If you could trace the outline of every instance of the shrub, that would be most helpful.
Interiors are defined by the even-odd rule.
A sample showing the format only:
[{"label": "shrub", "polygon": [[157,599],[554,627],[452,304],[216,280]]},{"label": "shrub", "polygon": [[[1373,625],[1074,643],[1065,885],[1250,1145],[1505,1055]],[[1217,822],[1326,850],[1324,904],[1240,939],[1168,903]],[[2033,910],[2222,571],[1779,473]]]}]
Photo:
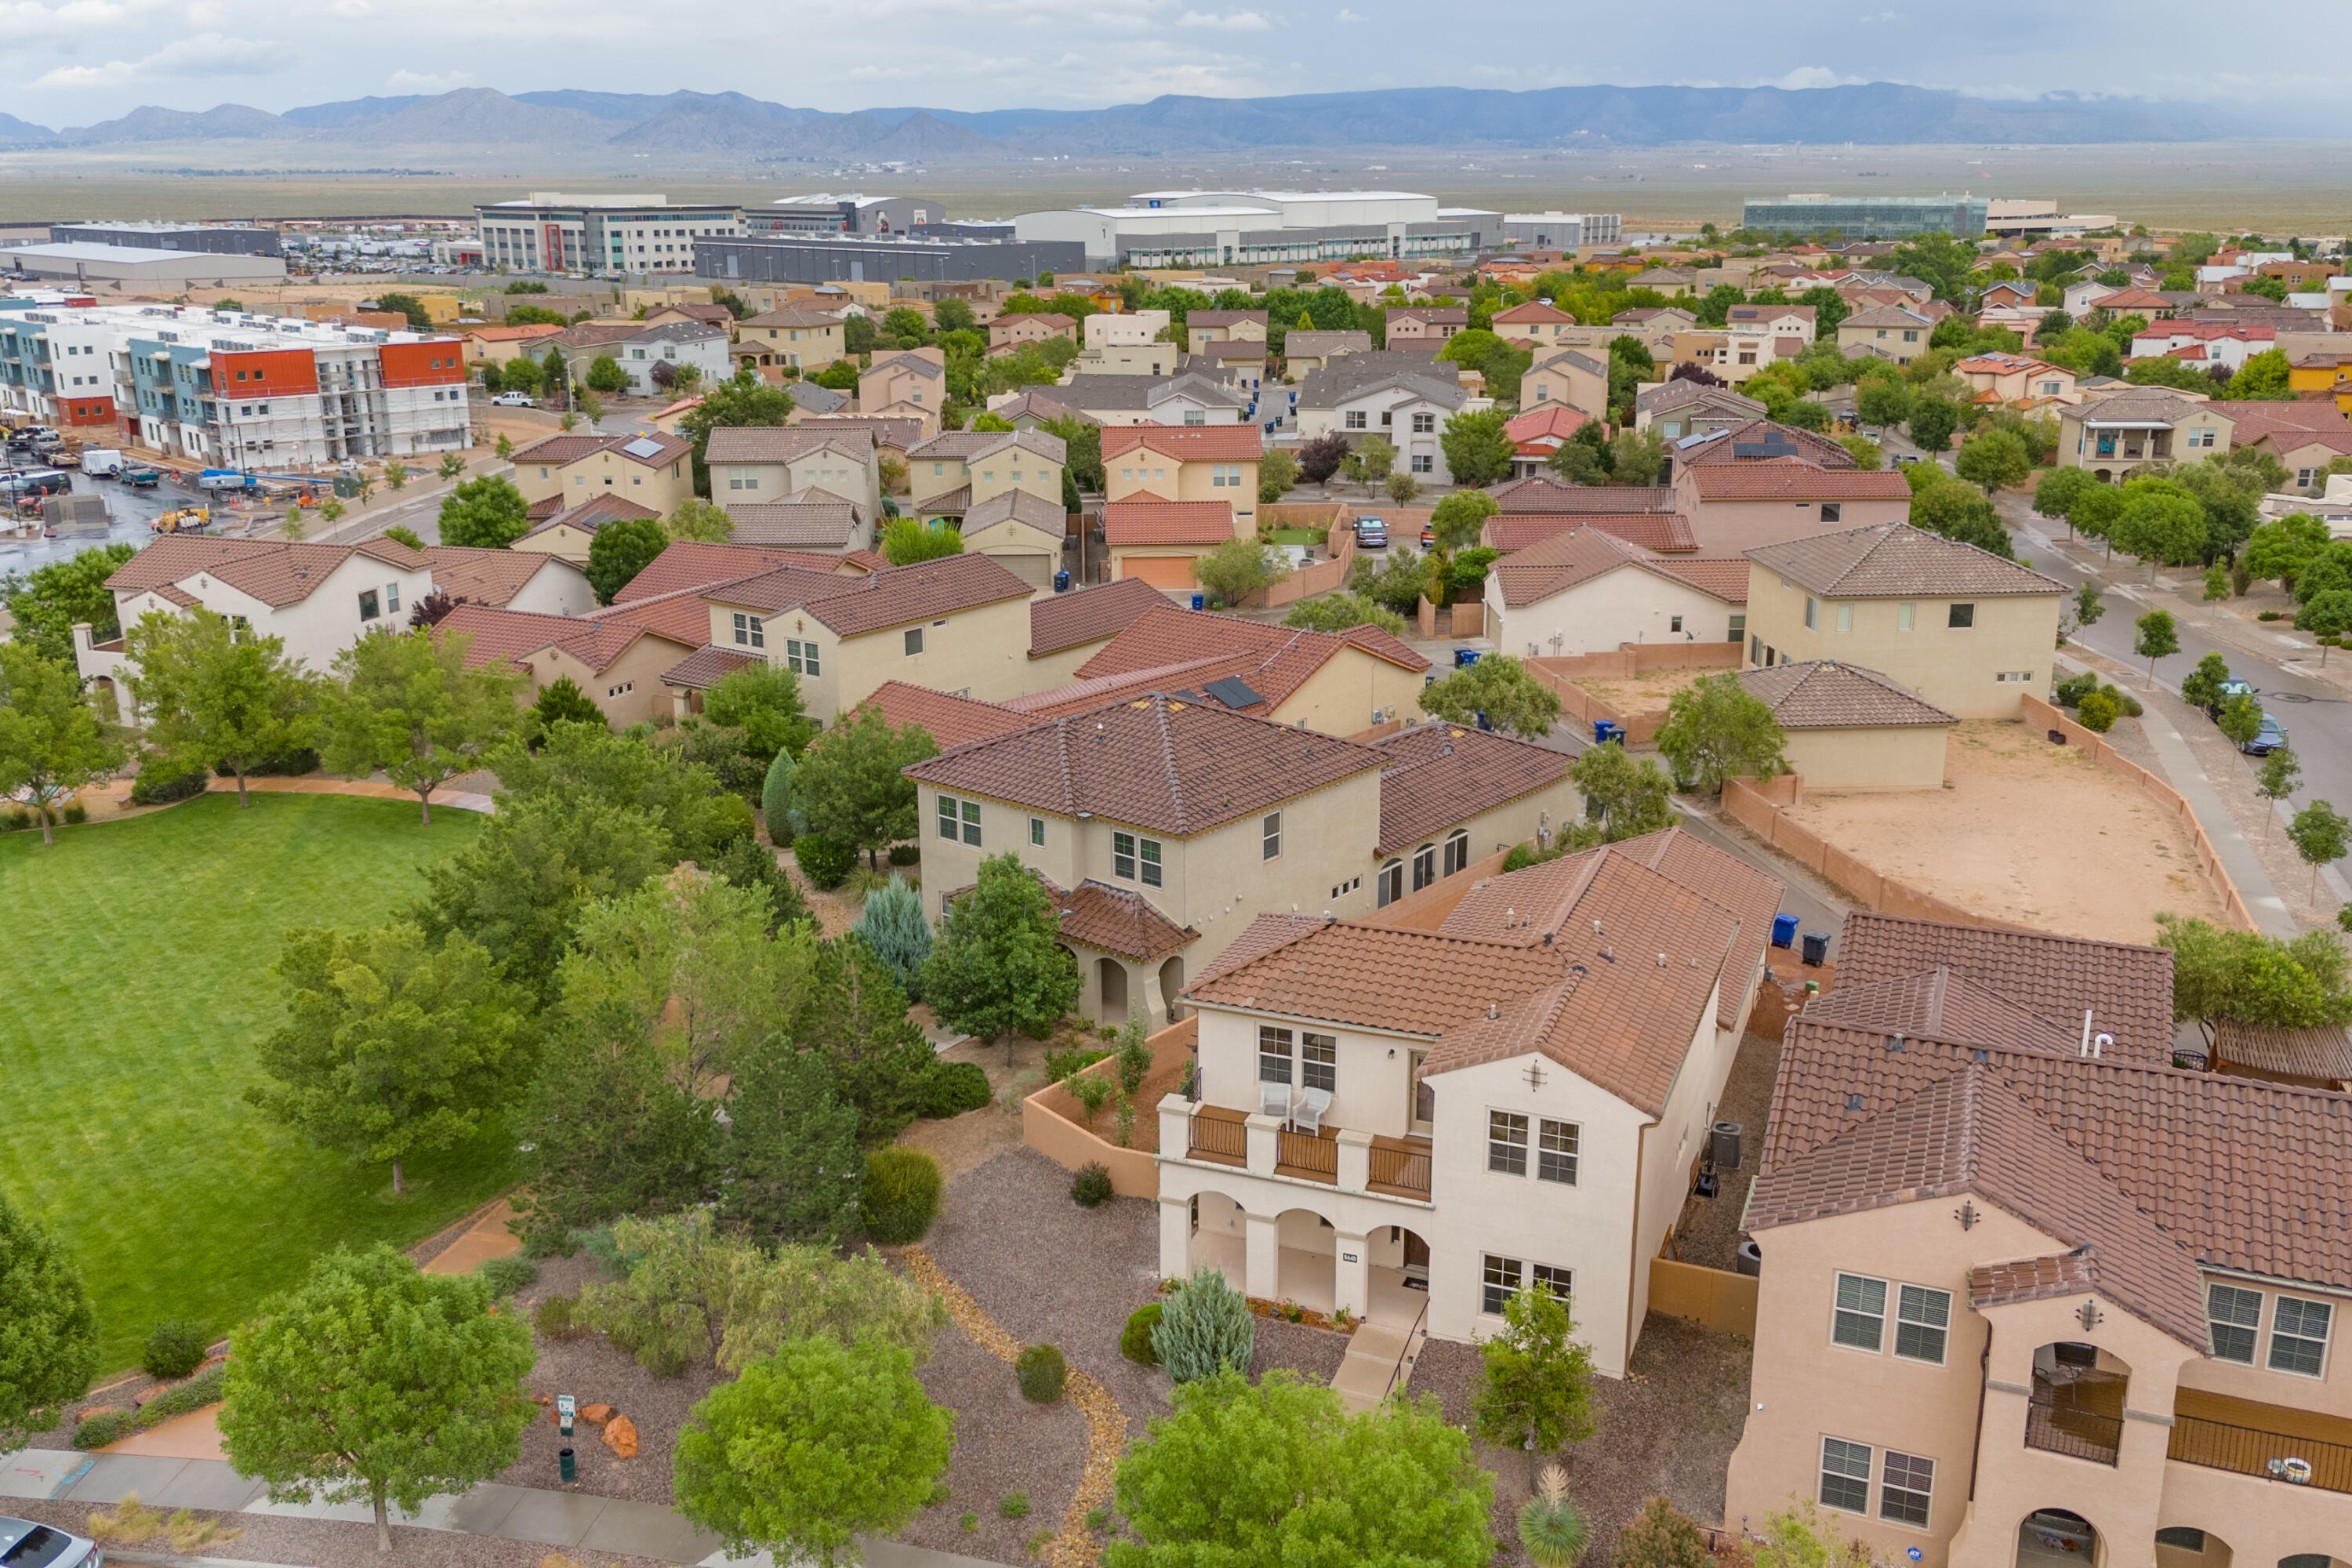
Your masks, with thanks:
[{"label": "shrub", "polygon": [[540,1274],[537,1266],[519,1257],[503,1257],[486,1260],[478,1267],[477,1273],[486,1280],[497,1297],[509,1297],[536,1283]]},{"label": "shrub", "polygon": [[205,773],[200,769],[178,774],[142,771],[132,782],[131,802],[137,805],[160,805],[190,798],[205,791],[208,782]]},{"label": "shrub", "polygon": [[7,812],[5,821],[9,831],[22,831],[29,829],[33,825],[33,816],[29,811],[21,807],[14,807]]},{"label": "shrub", "polygon": [[966,1510],[961,1516],[961,1525],[963,1531],[969,1533],[976,1531],[978,1516],[975,1510]]},{"label": "shrub", "polygon": [[855,847],[822,835],[803,835],[793,840],[793,851],[803,872],[816,888],[828,890],[838,888],[846,879],[856,859]]},{"label": "shrub", "polygon": [[1221,1271],[1204,1265],[1170,1296],[1152,1338],[1153,1349],[1176,1383],[1192,1383],[1226,1368],[1246,1374],[1255,1347],[1255,1323],[1245,1300],[1227,1284]]},{"label": "shrub", "polygon": [[147,1336],[141,1361],[142,1369],[158,1381],[169,1382],[188,1376],[205,1360],[210,1341],[202,1325],[174,1319],[159,1321]]},{"label": "shrub", "polygon": [[1000,1500],[998,1507],[1000,1517],[1010,1520],[1026,1517],[1030,1510],[1030,1505],[1024,1490],[1014,1490],[1005,1494]]},{"label": "shrub", "polygon": [[936,1218],[943,1184],[938,1164],[929,1154],[918,1150],[894,1146],[873,1151],[868,1156],[863,1215],[869,1239],[880,1245],[905,1245],[919,1241]]},{"label": "shrub", "polygon": [[796,832],[793,804],[798,763],[789,751],[779,751],[772,760],[762,784],[761,811],[770,839],[779,848],[793,845]]},{"label": "shrub", "polygon": [[1614,1561],[1616,1568],[1713,1568],[1715,1559],[1708,1552],[1704,1536],[1697,1525],[1676,1510],[1668,1499],[1658,1495],[1648,1500],[1641,1515],[1620,1530]]},{"label": "shrub", "polygon": [[1061,1399],[1067,1379],[1067,1370],[1065,1359],[1057,1348],[1050,1344],[1037,1343],[1024,1346],[1015,1362],[1016,1375],[1023,1396],[1031,1403],[1050,1404]]},{"label": "shrub", "polygon": [[2084,696],[2099,689],[2101,683],[2100,679],[2095,672],[2085,672],[2057,681],[2053,688],[2052,700],[2055,705],[2063,708],[2076,707]]},{"label": "shrub", "polygon": [[933,1119],[946,1119],[989,1105],[993,1096],[984,1070],[973,1062],[936,1063],[926,1084],[921,1115]]},{"label": "shrub", "polygon": [[921,855],[919,847],[912,844],[899,844],[890,847],[887,856],[888,864],[898,868],[919,865]]},{"label": "shrub", "polygon": [[1155,1300],[1141,1307],[1129,1316],[1122,1331],[1119,1343],[1120,1352],[1127,1359],[1143,1365],[1153,1366],[1160,1364],[1160,1359],[1153,1344],[1153,1335],[1162,1319],[1163,1304]]},{"label": "shrub", "polygon": [[2283,612],[2273,610],[2265,610],[2257,613],[2257,619],[2265,622],[2272,622],[2284,618]]},{"label": "shrub", "polygon": [[1089,1162],[1076,1173],[1072,1184],[1072,1197],[1080,1206],[1090,1209],[1098,1206],[1115,1194],[1110,1173],[1100,1162]]},{"label": "shrub", "polygon": [[1084,1518],[1084,1528],[1092,1532],[1100,1532],[1107,1529],[1109,1517],[1108,1508],[1097,1506],[1088,1510]]},{"label": "shrub", "polygon": [[739,795],[719,795],[705,802],[701,825],[706,854],[712,858],[740,839],[757,839],[757,819],[751,806]]},{"label": "shrub", "polygon": [[[77,800],[65,807],[63,814],[64,822],[68,825],[79,825],[88,821],[88,809],[82,803]],[[2334,638],[2324,638],[2325,642],[2333,643]]]},{"label": "shrub", "polygon": [[868,894],[854,931],[890,972],[908,998],[920,1000],[920,974],[933,946],[933,934],[919,895],[897,872],[891,872],[884,884]]},{"label": "shrub", "polygon": [[541,1336],[552,1342],[562,1342],[581,1338],[590,1331],[579,1313],[579,1297],[573,1294],[552,1296],[541,1302],[536,1310],[536,1328]]},{"label": "shrub", "polygon": [[75,1447],[87,1450],[106,1447],[130,1434],[132,1428],[131,1418],[122,1411],[109,1409],[88,1415],[77,1426],[70,1440]]},{"label": "shrub", "polygon": [[2078,704],[2078,721],[2087,729],[2099,733],[2109,732],[2119,715],[2119,709],[2116,702],[2100,690],[2084,694]]},{"label": "shrub", "polygon": [[1106,1049],[1086,1047],[1072,1047],[1048,1052],[1044,1062],[1048,1082],[1062,1082],[1113,1054]]},{"label": "shrub", "polygon": [[2138,700],[2113,684],[2102,684],[2098,692],[2115,705],[2120,716],[2137,718],[2143,715],[2146,710]]},{"label": "shrub", "polygon": [[1535,1494],[1522,1505],[1516,1519],[1521,1544],[1537,1568],[1572,1568],[1584,1554],[1591,1536],[1588,1522],[1569,1499],[1566,1474],[1556,1465],[1545,1466]]},{"label": "shrub", "polygon": [[131,1421],[132,1429],[144,1429],[181,1415],[189,1414],[221,1401],[226,1368],[216,1365],[151,1398]]}]

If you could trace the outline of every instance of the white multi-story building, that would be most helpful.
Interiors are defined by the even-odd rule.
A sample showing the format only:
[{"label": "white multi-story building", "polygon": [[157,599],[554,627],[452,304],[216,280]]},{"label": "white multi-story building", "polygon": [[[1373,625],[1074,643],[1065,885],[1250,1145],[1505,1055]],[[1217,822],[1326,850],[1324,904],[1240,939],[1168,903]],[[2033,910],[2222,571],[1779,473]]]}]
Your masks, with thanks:
[{"label": "white multi-story building", "polygon": [[1223,266],[1343,259],[1372,253],[1392,258],[1471,253],[1503,238],[1502,215],[1480,209],[1442,207],[1434,195],[1390,191],[1190,190],[1151,191],[1134,195],[1124,206],[1079,208],[1019,215],[1013,221],[1015,238],[1024,241],[1080,241],[1091,264],[1127,262],[1135,266]]},{"label": "white multi-story building", "polygon": [[662,194],[571,195],[556,192],[532,192],[526,197],[476,207],[485,263],[518,272],[605,276],[693,274],[697,239],[738,238],[744,231],[740,206],[719,204],[671,205]]}]

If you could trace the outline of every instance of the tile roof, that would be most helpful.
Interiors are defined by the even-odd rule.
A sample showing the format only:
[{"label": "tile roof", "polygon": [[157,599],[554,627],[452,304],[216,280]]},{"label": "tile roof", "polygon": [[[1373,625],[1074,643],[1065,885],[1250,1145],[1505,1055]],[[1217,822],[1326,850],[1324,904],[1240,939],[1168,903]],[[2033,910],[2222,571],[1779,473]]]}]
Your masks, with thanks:
[{"label": "tile roof", "polygon": [[1747,551],[1747,558],[1827,598],[2058,594],[2063,584],[1975,546],[1954,542],[1906,523],[1885,523],[1811,536]]},{"label": "tile roof", "polygon": [[1247,322],[1263,326],[1269,324],[1269,311],[1262,310],[1191,310],[1186,317],[1186,326],[1228,327]]},{"label": "tile roof", "polygon": [[1753,695],[1763,700],[1784,730],[1955,725],[1959,721],[1879,672],[1832,660],[1809,660],[1738,672],[1738,680]]},{"label": "tile roof", "polygon": [[1105,427],[1100,437],[1105,463],[1143,447],[1181,462],[1255,462],[1265,455],[1260,431],[1253,425],[1183,426],[1119,426]]},{"label": "tile roof", "polygon": [[623,599],[578,618],[593,621],[607,621],[646,627],[692,648],[708,644],[711,634],[710,607],[702,596],[707,587],[700,585],[683,588],[663,595],[635,599]]},{"label": "tile roof", "polygon": [[[1249,400],[1203,374],[1186,371],[1171,375],[1109,374],[1080,374],[1056,388],[1063,401],[1084,410],[1148,411],[1180,395],[1209,408],[1246,408]],[[1255,433],[1255,426],[1160,426],[1140,428],[1248,429]]]},{"label": "tile roof", "polygon": [[763,312],[743,319],[740,325],[746,328],[755,327],[798,328],[819,329],[842,326],[842,317],[835,312],[784,307]]},{"label": "tile roof", "polygon": [[734,525],[732,539],[735,543],[818,551],[845,548],[857,535],[858,527],[856,508],[847,500],[827,496],[827,492],[809,490],[795,493],[828,499],[796,501],[728,504],[724,509]]},{"label": "tile roof", "polygon": [[1197,942],[1200,933],[1192,928],[1177,926],[1138,891],[1115,888],[1089,878],[1066,892],[1041,877],[1054,898],[1060,936],[1074,944],[1150,963]]},{"label": "tile roof", "polygon": [[541,515],[536,506],[530,510],[537,522],[531,531],[535,533],[560,524],[592,532],[602,523],[619,519],[658,519],[658,510],[614,494],[600,495],[575,506],[564,507],[561,494],[550,499],[558,503],[555,510]]},{"label": "tile roof", "polygon": [[1370,353],[1371,346],[1369,333],[1361,331],[1293,331],[1285,335],[1285,356],[1322,358],[1350,353]]},{"label": "tile roof", "polygon": [[1842,982],[1807,1004],[1806,1016],[1815,1020],[1900,1033],[1932,1035],[1966,1045],[2061,1052],[2078,1048],[2077,1036],[2054,1021],[1946,964],[1919,973],[1853,984]]},{"label": "tile roof", "polygon": [[1523,443],[1549,437],[1563,439],[1572,437],[1580,426],[1593,422],[1593,416],[1562,404],[1547,404],[1515,416],[1506,422],[1506,433],[1513,441]]},{"label": "tile roof", "polygon": [[1745,605],[1748,599],[1749,576],[1745,558],[1696,557],[1664,557],[1652,563],[1656,570],[1686,582],[1694,587],[1730,605]]},{"label": "tile roof", "polygon": [[2228,1018],[2215,1021],[2213,1056],[2223,1062],[2262,1072],[2330,1081],[2352,1080],[2352,1032],[2342,1026],[2325,1026],[2307,1028],[2273,1028],[2243,1024]]},{"label": "tile roof", "polygon": [[908,510],[917,517],[959,515],[971,506],[971,488],[968,483],[932,495],[919,502],[912,502]]},{"label": "tile roof", "polygon": [[792,608],[802,609],[845,638],[1032,595],[1034,588],[987,554],[965,553],[850,576],[788,565],[712,587],[705,592],[712,603],[744,606],[772,615]]},{"label": "tile roof", "polygon": [[1095,418],[1033,387],[1025,389],[989,409],[1008,422],[1014,422],[1025,416],[1046,421],[1057,421],[1066,418],[1075,418],[1087,425],[1099,424]]},{"label": "tile roof", "polygon": [[874,705],[894,728],[919,722],[943,751],[980,740],[990,739],[1031,726],[1037,721],[1003,706],[893,679],[877,688],[859,706]]},{"label": "tile roof", "polygon": [[909,458],[971,462],[1003,452],[1017,450],[1030,452],[1059,465],[1067,461],[1066,443],[1050,432],[1034,430],[994,431],[955,430],[943,432],[908,448]]},{"label": "tile roof", "polygon": [[1541,474],[1496,484],[1486,491],[1502,511],[1576,514],[1654,511],[1669,513],[1677,508],[1672,487],[1607,487],[1571,485]]},{"label": "tile roof", "polygon": [[615,604],[663,596],[681,590],[738,580],[784,565],[827,572],[842,570],[842,562],[830,554],[775,548],[758,544],[674,541],[618,593]]},{"label": "tile roof", "polygon": [[2173,1037],[2172,954],[2165,949],[2029,931],[1914,920],[1857,910],[1843,922],[1837,956],[1839,990],[1949,967],[2061,1026],[2069,1042],[2079,1039],[2085,1008],[2095,1013],[2094,1028],[2116,1037],[2106,1057],[2141,1062],[2168,1062]]},{"label": "tile roof", "polygon": [[561,468],[609,449],[648,468],[666,466],[691,454],[691,443],[678,437],[656,431],[623,435],[568,434],[553,436],[517,450],[512,459],[517,465],[532,464]]},{"label": "tile roof", "polygon": [[908,775],[959,793],[966,792],[1073,816],[1081,813],[1180,837],[1194,836],[1380,767],[1381,753],[1368,746],[1199,703],[1152,695],[1044,722],[1003,737],[971,743],[904,770]]},{"label": "tile roof", "polygon": [[1768,461],[1693,465],[1687,472],[1700,500],[1910,500],[1912,491],[1900,471],[1822,468],[1798,458]]},{"label": "tile roof", "polygon": [[2063,411],[2061,418],[2074,418],[2090,426],[2127,424],[2170,425],[2206,412],[2231,420],[2232,411],[2215,407],[2210,403],[2195,401],[2157,389],[2122,391]]},{"label": "tile roof", "polygon": [[1391,761],[1382,769],[1378,852],[1384,855],[1399,852],[1482,813],[1564,780],[1572,759],[1566,752],[1473,728],[1438,721],[1418,725],[1371,742]]},{"label": "tile roof", "polygon": [[1697,550],[1697,540],[1685,517],[1676,512],[1629,511],[1607,512],[1515,512],[1507,510],[1489,516],[1482,529],[1482,542],[1507,554],[1529,549],[1542,542],[1578,530],[1592,529],[1647,550],[1661,552],[1685,552]]},{"label": "tile roof", "polygon": [[430,545],[423,551],[430,563],[435,588],[474,605],[504,606],[540,572],[551,569],[577,573],[579,569],[548,553],[508,549]]},{"label": "tile roof", "polygon": [[782,426],[723,426],[711,430],[706,452],[706,463],[789,463],[819,450],[830,450],[866,464],[873,460],[876,438],[870,430],[835,427],[830,422],[813,419],[797,425]]},{"label": "tile roof", "polygon": [[1058,539],[1067,538],[1068,516],[1059,501],[1050,500],[1024,490],[1009,489],[966,507],[961,531],[968,536],[1008,521],[1015,521]]},{"label": "tile roof", "polygon": [[1246,657],[1255,659],[1266,682],[1252,685],[1276,703],[1330,658],[1351,647],[1414,672],[1428,670],[1431,661],[1395,637],[1367,624],[1337,634],[1292,628],[1213,612],[1189,610],[1165,602],[1148,607],[1077,669],[1081,677],[1121,674],[1211,658]]},{"label": "tile roof", "polygon": [[1259,361],[1267,357],[1269,350],[1264,340],[1238,339],[1234,340],[1216,340],[1204,343],[1196,352],[1198,357],[1212,360],[1245,362]]},{"label": "tile roof", "polygon": [[740,669],[766,667],[765,656],[713,645],[705,645],[663,673],[662,679],[664,686],[688,689],[709,689],[726,676]]},{"label": "tile roof", "polygon": [[1178,501],[1151,499],[1138,499],[1107,502],[1102,509],[1103,534],[1107,545],[1166,544],[1211,545],[1235,537],[1232,503],[1228,501]]},{"label": "tile roof", "polygon": [[[471,639],[465,659],[470,668],[504,661],[517,664],[549,647],[559,647],[596,672],[604,671],[646,636],[667,637],[650,627],[619,621],[528,613],[468,604],[458,605],[434,626],[436,636],[467,635]],[[695,645],[680,642],[681,651]]]},{"label": "tile roof", "polygon": [[[1619,537],[1614,531],[1587,523],[1556,533],[1499,558],[1490,569],[1500,588],[1506,606],[1530,605],[1625,566],[1665,576],[1730,603],[1745,603],[1747,592],[1747,562],[1664,562],[1650,550]],[[1733,574],[1721,568],[1738,567],[1736,597],[1727,594]],[[1681,569],[1692,566],[1705,568],[1693,574]]]},{"label": "tile roof", "polygon": [[380,538],[353,545],[244,540],[173,533],[152,541],[106,579],[103,586],[115,593],[146,592],[207,574],[275,608],[301,602],[346,561],[359,553],[404,571],[429,570],[429,558],[394,541]]},{"label": "tile roof", "polygon": [[1123,578],[1092,587],[1076,589],[1032,602],[1030,658],[1034,658],[1094,642],[1105,641],[1123,631],[1148,610],[1167,605],[1166,595],[1140,578]]},{"label": "tile roof", "polygon": [[1491,317],[1492,321],[1511,324],[1537,322],[1576,324],[1576,317],[1539,300],[1527,302],[1506,310],[1494,312]]}]

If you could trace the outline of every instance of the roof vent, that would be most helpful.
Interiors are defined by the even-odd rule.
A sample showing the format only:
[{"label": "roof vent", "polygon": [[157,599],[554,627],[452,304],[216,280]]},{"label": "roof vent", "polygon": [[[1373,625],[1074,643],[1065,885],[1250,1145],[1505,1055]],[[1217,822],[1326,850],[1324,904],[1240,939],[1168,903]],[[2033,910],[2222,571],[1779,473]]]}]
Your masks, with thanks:
[{"label": "roof vent", "polygon": [[1615,961],[1612,949],[1603,946],[1599,952],[1598,956],[1603,960],[1613,963]]},{"label": "roof vent", "polygon": [[1668,959],[1665,953],[1661,952],[1656,955],[1658,966],[1663,969],[1668,967]]},{"label": "roof vent", "polygon": [[1553,945],[1555,933],[1548,931],[1543,933],[1541,939],[1542,944],[1547,947]]},{"label": "roof vent", "polygon": [[1591,922],[1593,932],[1598,935],[1602,933],[1602,922],[1595,918]]},{"label": "roof vent", "polygon": [[1845,1109],[1849,1110],[1861,1110],[1864,1107],[1864,1097],[1858,1093],[1849,1093],[1845,1098]]},{"label": "roof vent", "polygon": [[1499,1008],[1498,1004],[1490,1001],[1486,1014],[1487,1018],[1491,1020],[1499,1019]]},{"label": "roof vent", "polygon": [[1906,1051],[1906,1037],[1899,1031],[1889,1035],[1887,1041],[1887,1049],[1892,1053],[1903,1053]]},{"label": "roof vent", "polygon": [[1587,975],[1590,972],[1588,966],[1580,963],[1572,963],[1570,967],[1572,973],[1579,975]]}]

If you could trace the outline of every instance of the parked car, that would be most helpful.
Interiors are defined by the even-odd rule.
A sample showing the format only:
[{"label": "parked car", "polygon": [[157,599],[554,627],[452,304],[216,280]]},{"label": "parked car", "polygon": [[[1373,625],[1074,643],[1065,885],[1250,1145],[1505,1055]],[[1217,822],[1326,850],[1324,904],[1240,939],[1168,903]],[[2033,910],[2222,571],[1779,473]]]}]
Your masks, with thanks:
[{"label": "parked car", "polygon": [[151,466],[141,465],[123,468],[118,475],[122,483],[132,488],[147,489],[158,486],[163,477],[163,470]]},{"label": "parked car", "polygon": [[1433,526],[1425,524],[1421,531],[1420,542],[1424,551],[1433,549],[1435,542]]},{"label": "parked car", "polygon": [[489,399],[490,405],[499,406],[537,407],[536,399],[530,395],[518,391],[498,393]]},{"label": "parked car", "polygon": [[2216,701],[2207,706],[2208,717],[2218,721],[2223,707],[2231,697],[2242,695],[2251,697],[2256,695],[2254,688],[2246,681],[2231,679],[2222,682],[2219,688],[2219,696]]},{"label": "parked car", "polygon": [[2287,732],[2266,710],[2263,714],[2259,731],[2252,739],[2242,744],[2240,750],[2247,755],[2264,757],[2288,745]]},{"label": "parked car", "polygon": [[1360,516],[1354,520],[1358,548],[1369,551],[1381,551],[1389,548],[1389,539],[1384,521],[1378,517]]},{"label": "parked car", "polygon": [[48,495],[68,493],[71,488],[69,476],[62,471],[51,468],[22,470],[0,478],[0,494],[17,500],[28,500]]},{"label": "parked car", "polygon": [[0,1515],[0,1563],[6,1568],[102,1568],[103,1553],[93,1541],[68,1533],[63,1530],[11,1516]]}]

